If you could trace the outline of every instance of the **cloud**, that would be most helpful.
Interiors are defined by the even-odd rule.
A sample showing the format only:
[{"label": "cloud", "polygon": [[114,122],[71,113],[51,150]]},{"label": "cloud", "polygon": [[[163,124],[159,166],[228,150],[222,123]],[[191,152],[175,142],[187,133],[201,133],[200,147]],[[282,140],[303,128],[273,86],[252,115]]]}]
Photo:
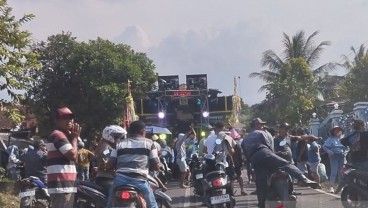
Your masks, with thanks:
[{"label": "cloud", "polygon": [[152,44],[148,37],[147,33],[140,27],[138,26],[130,26],[125,29],[119,36],[114,39],[114,42],[118,43],[122,43],[130,45],[134,50],[139,51],[144,51],[148,49],[148,48],[152,46]]},{"label": "cloud", "polygon": [[223,95],[229,95],[233,94],[233,77],[240,77],[240,91],[246,103],[253,104],[263,99],[264,94],[256,92],[262,84],[259,80],[247,78],[251,72],[260,71],[260,62],[262,51],[268,44],[268,39],[258,40],[263,31],[251,24],[242,22],[229,27],[213,27],[196,31],[190,30],[184,33],[178,33],[170,35],[160,42],[159,45],[148,50],[149,57],[153,59],[156,65],[157,70],[160,75],[179,75],[181,84],[185,82],[185,75],[190,74],[207,74],[209,88],[216,88],[223,92]]}]

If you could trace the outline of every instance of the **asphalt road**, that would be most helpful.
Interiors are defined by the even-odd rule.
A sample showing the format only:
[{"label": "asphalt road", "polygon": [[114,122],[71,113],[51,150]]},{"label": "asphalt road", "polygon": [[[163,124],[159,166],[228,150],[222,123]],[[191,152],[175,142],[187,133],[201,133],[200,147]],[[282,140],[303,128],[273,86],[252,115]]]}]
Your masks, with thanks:
[{"label": "asphalt road", "polygon": [[[294,188],[297,193],[302,193],[298,196],[297,203],[297,207],[314,208],[320,207],[327,208],[343,208],[343,207],[340,201],[340,196],[338,195],[327,193],[328,190],[316,190],[306,187],[300,187],[295,184]],[[177,208],[181,208],[183,207],[187,208],[202,207],[206,207],[202,203],[201,198],[193,195],[193,188],[179,188],[179,185],[177,181],[172,181],[167,185],[168,189],[167,193],[173,200],[172,205]],[[255,190],[255,185],[253,184],[246,185],[245,191],[248,193],[248,195],[244,196],[240,195],[239,183],[235,180],[235,187],[236,207],[243,208],[252,208],[257,207],[257,200],[256,195],[250,195],[250,193]]]}]

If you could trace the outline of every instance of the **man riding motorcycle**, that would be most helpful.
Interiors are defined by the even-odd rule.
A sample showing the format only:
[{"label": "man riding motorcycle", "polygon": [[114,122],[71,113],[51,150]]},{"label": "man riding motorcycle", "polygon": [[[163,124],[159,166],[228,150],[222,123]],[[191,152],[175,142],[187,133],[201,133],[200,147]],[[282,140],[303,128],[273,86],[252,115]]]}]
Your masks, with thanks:
[{"label": "man riding motorcycle", "polygon": [[126,138],[127,132],[125,129],[117,125],[110,125],[105,127],[102,133],[102,138],[99,143],[95,150],[96,159],[97,167],[97,172],[96,176],[95,183],[103,188],[106,194],[108,194],[109,189],[112,185],[113,180],[115,173],[115,169],[108,170],[106,166],[109,158],[112,151],[120,140]]},{"label": "man riding motorcycle", "polygon": [[[261,208],[265,207],[265,203],[267,192],[267,179],[269,173],[278,169],[282,168],[287,172],[293,177],[298,179],[304,183],[308,185],[317,185],[317,183],[306,178],[300,170],[289,162],[275,154],[273,151],[272,142],[272,137],[267,131],[261,130],[254,130],[246,136],[242,143],[242,147],[244,151],[246,158],[250,161],[254,168],[256,176],[256,184],[258,203]],[[252,129],[261,129],[267,123],[258,118],[252,120],[251,125]],[[259,128],[255,127],[259,125]]]},{"label": "man riding motorcycle", "polygon": [[114,199],[114,192],[117,187],[129,184],[136,187],[143,195],[148,207],[157,208],[157,204],[152,190],[147,180],[149,173],[149,169],[150,165],[154,170],[159,170],[159,160],[157,150],[152,140],[145,138],[146,131],[145,130],[145,124],[141,121],[135,121],[130,124],[129,130],[129,137],[123,140],[116,145],[116,149],[112,151],[107,165],[107,169],[116,169],[116,173],[114,179],[112,187],[110,189],[108,203],[107,207],[111,207]]}]

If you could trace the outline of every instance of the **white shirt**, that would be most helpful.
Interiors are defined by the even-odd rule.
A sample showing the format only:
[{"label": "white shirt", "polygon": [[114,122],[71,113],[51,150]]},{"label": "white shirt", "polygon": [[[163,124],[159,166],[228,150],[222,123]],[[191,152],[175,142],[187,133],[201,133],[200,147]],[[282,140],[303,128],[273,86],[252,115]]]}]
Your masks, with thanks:
[{"label": "white shirt", "polygon": [[218,137],[218,135],[214,134],[213,135],[209,135],[205,141],[204,142],[204,146],[207,147],[207,154],[212,154],[215,147],[215,142]]}]

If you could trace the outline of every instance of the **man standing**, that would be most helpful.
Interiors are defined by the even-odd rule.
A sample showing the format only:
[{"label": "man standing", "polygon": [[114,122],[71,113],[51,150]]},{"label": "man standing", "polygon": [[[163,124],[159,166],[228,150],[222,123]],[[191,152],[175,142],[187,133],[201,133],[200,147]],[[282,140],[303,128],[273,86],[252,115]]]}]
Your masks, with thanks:
[{"label": "man standing", "polygon": [[114,191],[116,187],[129,184],[134,186],[140,190],[147,203],[147,207],[153,208],[157,208],[157,204],[152,190],[147,180],[149,173],[149,169],[150,165],[154,170],[159,170],[159,160],[157,150],[152,140],[145,138],[145,124],[141,121],[135,121],[130,124],[128,131],[128,138],[125,139],[116,144],[116,149],[112,150],[109,160],[107,164],[107,169],[111,169],[115,168],[116,172],[112,187],[110,188],[107,208],[113,207]]},{"label": "man standing", "polygon": [[90,158],[96,156],[91,151],[85,148],[84,142],[80,141],[78,143],[78,159],[77,163],[78,167],[77,171],[78,173],[78,179],[82,181],[87,181],[89,180],[89,176]]},{"label": "man standing", "polygon": [[54,208],[66,208],[73,207],[74,199],[74,195],[77,191],[75,182],[76,182],[77,173],[75,163],[77,159],[77,142],[81,129],[78,123],[74,123],[73,114],[69,108],[64,107],[56,110],[54,121],[56,125],[57,129],[52,132],[48,138],[48,142],[46,145],[48,151],[47,158],[47,177],[48,191],[50,194],[52,206]]},{"label": "man standing", "polygon": [[291,164],[295,163],[293,161],[291,148],[290,147],[290,138],[288,132],[289,128],[289,124],[287,123],[283,123],[279,125],[279,129],[278,134],[274,140],[274,150],[275,154],[290,162]]},{"label": "man standing", "polygon": [[46,183],[46,174],[47,176],[46,168],[47,164],[46,161],[47,153],[44,141],[42,140],[38,140],[34,142],[34,149],[28,149],[28,151],[23,155],[22,160],[24,163],[25,173],[25,177],[28,177],[33,176],[38,177],[45,185]]},{"label": "man standing", "polygon": [[188,133],[184,134],[180,133],[178,136],[178,140],[176,141],[175,148],[177,153],[176,158],[176,162],[179,167],[181,173],[180,182],[180,187],[182,188],[186,188],[190,187],[185,184],[186,178],[190,179],[190,171],[188,166],[186,163],[186,141],[189,137],[189,139],[194,139],[196,136],[196,134],[193,128],[191,128],[191,129]]}]

